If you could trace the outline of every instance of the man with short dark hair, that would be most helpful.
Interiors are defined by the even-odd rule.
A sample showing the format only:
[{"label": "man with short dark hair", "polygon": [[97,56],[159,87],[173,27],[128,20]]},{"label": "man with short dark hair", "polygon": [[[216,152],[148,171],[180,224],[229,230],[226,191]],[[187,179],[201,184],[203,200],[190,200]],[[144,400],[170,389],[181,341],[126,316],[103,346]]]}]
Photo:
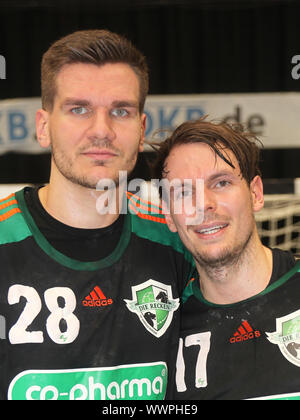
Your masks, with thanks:
[{"label": "man with short dark hair", "polygon": [[6,324],[7,337],[0,342],[0,399],[70,399],[97,400],[164,399],[169,378],[173,377],[179,331],[179,296],[193,269],[189,255],[175,234],[170,234],[160,208],[124,191],[123,175],[131,172],[135,165],[138,153],[143,149],[146,119],[143,109],[148,87],[148,72],[144,56],[125,38],[107,31],[90,30],[76,32],[54,43],[44,55],[42,63],[42,108],[36,114],[37,139],[42,147],[51,148],[51,170],[49,183],[41,188],[26,188],[2,200],[0,204],[0,251],[2,278],[0,284],[0,312]]},{"label": "man with short dark hair", "polygon": [[[183,123],[160,146],[155,167],[155,177],[166,181],[172,188],[169,199],[162,204],[170,231],[179,233],[182,241],[193,256],[200,278],[190,282],[184,293],[180,339],[177,362],[176,386],[172,396],[178,399],[225,399],[276,398],[299,397],[300,338],[300,267],[291,253],[263,246],[258,234],[254,214],[264,206],[263,187],[259,169],[259,148],[253,135],[243,131],[241,126],[232,127],[223,123],[214,123],[204,119]],[[178,202],[182,204],[182,211],[178,212]]]}]

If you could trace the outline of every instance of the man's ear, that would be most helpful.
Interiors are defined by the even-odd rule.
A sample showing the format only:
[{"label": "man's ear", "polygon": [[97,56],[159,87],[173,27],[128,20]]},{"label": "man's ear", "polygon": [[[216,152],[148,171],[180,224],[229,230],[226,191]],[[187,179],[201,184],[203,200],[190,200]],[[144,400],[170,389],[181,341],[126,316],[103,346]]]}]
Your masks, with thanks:
[{"label": "man's ear", "polygon": [[165,219],[169,229],[170,229],[171,232],[177,232],[177,229],[175,224],[173,221],[172,216],[170,213],[169,207],[165,201],[166,200],[162,200],[162,210],[165,216]]},{"label": "man's ear", "polygon": [[251,182],[250,186],[250,190],[252,198],[252,201],[253,211],[256,212],[260,211],[263,208],[264,204],[264,200],[263,185],[262,180],[260,176],[255,176]]},{"label": "man's ear", "polygon": [[36,131],[37,139],[39,143],[42,148],[48,148],[51,144],[49,132],[49,113],[43,109],[39,109],[36,113]]}]

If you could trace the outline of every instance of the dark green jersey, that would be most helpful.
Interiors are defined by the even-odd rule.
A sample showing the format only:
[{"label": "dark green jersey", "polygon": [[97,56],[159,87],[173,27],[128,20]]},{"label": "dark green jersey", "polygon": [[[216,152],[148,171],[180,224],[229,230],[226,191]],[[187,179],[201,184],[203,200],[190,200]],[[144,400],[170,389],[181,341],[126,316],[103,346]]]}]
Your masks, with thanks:
[{"label": "dark green jersey", "polygon": [[274,268],[271,282],[263,292],[247,300],[231,305],[217,305],[209,303],[203,297],[196,281],[192,282],[188,287],[190,294],[183,306],[182,317],[182,331],[177,359],[176,390],[173,395],[176,399],[191,400],[274,398],[300,398],[300,261],[296,264],[291,254],[275,249],[273,253]]},{"label": "dark green jersey", "polygon": [[128,211],[124,218],[123,230],[119,243],[110,255],[100,261],[86,262],[78,261],[64,255],[53,248],[37,227],[27,207],[23,190],[0,201],[0,247],[1,269],[0,296],[0,393],[1,399],[145,399],[164,399],[168,378],[173,376],[179,332],[179,297],[184,286],[191,276],[193,268],[190,257],[182,247],[179,238],[170,232],[159,208],[128,194]]}]

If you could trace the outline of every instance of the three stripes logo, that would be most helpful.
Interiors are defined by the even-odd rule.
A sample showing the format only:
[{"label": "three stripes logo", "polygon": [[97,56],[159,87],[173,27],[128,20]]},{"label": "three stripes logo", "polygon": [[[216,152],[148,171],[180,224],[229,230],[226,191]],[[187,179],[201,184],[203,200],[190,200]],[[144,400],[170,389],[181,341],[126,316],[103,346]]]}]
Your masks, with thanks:
[{"label": "three stripes logo", "polygon": [[253,330],[253,329],[248,322],[248,321],[244,320],[240,326],[230,339],[230,343],[234,343],[241,342],[254,339],[255,338],[259,338],[261,335],[260,331],[256,330]]},{"label": "three stripes logo", "polygon": [[95,307],[104,307],[112,304],[113,302],[112,298],[107,298],[102,291],[97,285],[85,298],[82,302],[84,306]]}]

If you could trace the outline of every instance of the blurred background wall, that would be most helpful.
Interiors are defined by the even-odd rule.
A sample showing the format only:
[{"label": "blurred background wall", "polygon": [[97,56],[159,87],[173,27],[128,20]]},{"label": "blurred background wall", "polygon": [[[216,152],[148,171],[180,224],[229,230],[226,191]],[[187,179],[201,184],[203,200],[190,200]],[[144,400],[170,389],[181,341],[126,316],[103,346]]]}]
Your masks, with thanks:
[{"label": "blurred background wall", "polygon": [[[150,69],[150,95],[186,94],[300,92],[300,80],[292,77],[292,57],[300,53],[300,2],[291,0],[230,0],[71,0],[1,0],[0,5],[0,54],[6,58],[6,79],[0,80],[0,99],[36,97],[40,96],[40,63],[43,52],[58,38],[76,30],[85,29],[104,28],[124,34],[146,55]],[[0,183],[46,183],[49,177],[50,159],[48,153],[36,154],[11,152],[0,155]],[[270,193],[275,180],[278,193],[280,183],[284,183],[287,193],[293,179],[299,177],[300,145],[285,148],[283,137],[281,147],[262,149],[262,171]],[[149,151],[140,156],[134,176],[149,179],[149,172],[146,162],[152,156]],[[285,126],[286,140],[291,134],[291,127],[285,123],[288,111],[282,106],[281,124]],[[248,116],[239,108],[239,118],[243,123]],[[237,109],[227,111],[237,117]],[[300,127],[300,118],[294,122]]]}]

